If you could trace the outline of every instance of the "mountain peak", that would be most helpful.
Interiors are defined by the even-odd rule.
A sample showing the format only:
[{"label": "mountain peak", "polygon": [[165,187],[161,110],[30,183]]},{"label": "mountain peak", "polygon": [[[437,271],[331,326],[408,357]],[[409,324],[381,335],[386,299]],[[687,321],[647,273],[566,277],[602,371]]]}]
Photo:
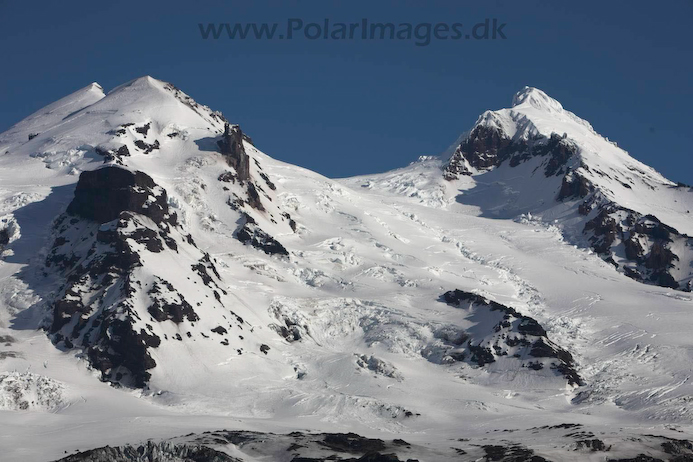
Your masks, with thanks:
[{"label": "mountain peak", "polygon": [[526,86],[514,95],[512,103],[512,107],[514,108],[521,105],[528,105],[538,109],[550,112],[558,112],[563,110],[562,105],[556,100],[548,96],[546,93],[539,89],[532,87]]},{"label": "mountain peak", "polygon": [[93,82],[86,87],[84,88],[87,90],[94,90],[103,92],[103,87],[97,82]]},{"label": "mountain peak", "polygon": [[109,93],[110,94],[119,92],[125,89],[132,90],[137,90],[139,91],[151,89],[162,89],[166,84],[166,82],[156,79],[148,75],[145,75],[132,80],[118,86],[112,89]]}]

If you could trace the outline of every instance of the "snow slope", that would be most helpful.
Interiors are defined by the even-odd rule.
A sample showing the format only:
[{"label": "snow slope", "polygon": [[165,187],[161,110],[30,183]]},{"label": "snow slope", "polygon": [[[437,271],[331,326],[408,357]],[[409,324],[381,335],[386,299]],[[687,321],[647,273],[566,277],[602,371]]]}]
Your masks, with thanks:
[{"label": "snow slope", "polygon": [[[164,440],[191,433],[222,429],[280,434],[295,432],[351,432],[388,441],[405,439],[413,448],[395,451],[404,460],[474,460],[485,455],[480,446],[520,444],[547,460],[599,460],[648,454],[662,458],[664,438],[691,439],[691,294],[626,278],[589,248],[574,245],[569,231],[583,232],[577,208],[586,198],[555,201],[568,168],[585,176],[604,200],[646,215],[656,200],[671,206],[657,218],[684,234],[690,221],[683,213],[684,192],[596,135],[590,127],[537,90],[520,92],[513,109],[484,114],[477,125],[491,126],[520,143],[564,131],[580,153],[561,165],[563,176],[534,172],[556,152],[529,157],[509,168],[510,157],[487,167],[468,165],[469,174],[445,180],[446,164],[439,158],[424,158],[408,167],[384,174],[337,180],[267,157],[238,128],[169,84],[145,76],[102,95],[93,85],[65,98],[0,135],[0,206],[7,237],[0,269],[0,367],[16,385],[0,396],[0,444],[4,460],[55,460],[77,450]],[[269,435],[264,450],[232,439],[208,443],[240,460],[291,460],[288,437]],[[595,170],[628,183],[638,193],[646,183],[655,187],[650,196],[628,195]],[[302,456],[326,456],[306,449]],[[577,441],[601,440],[605,446]]]},{"label": "snow slope", "polygon": [[590,124],[564,109],[561,104],[538,89],[527,87],[514,96],[512,108],[485,112],[458,146],[445,167],[444,175],[459,191],[458,202],[478,206],[484,217],[513,218],[527,212],[561,224],[572,241],[592,248],[628,276],[640,281],[688,291],[693,287],[690,249],[693,245],[690,237],[693,230],[693,193],[690,186],[673,184],[653,169],[632,158],[614,143],[596,133]]}]

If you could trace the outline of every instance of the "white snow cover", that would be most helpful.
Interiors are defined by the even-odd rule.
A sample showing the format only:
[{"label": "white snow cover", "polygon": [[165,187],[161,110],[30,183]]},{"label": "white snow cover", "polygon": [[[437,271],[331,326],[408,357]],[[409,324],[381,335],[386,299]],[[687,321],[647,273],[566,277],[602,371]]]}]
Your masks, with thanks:
[{"label": "white snow cover", "polygon": [[[589,123],[563,108],[561,104],[536,88],[526,87],[514,96],[511,108],[484,112],[475,124],[499,128],[512,140],[528,139],[537,135],[549,137],[553,134],[564,135],[579,147],[579,156],[571,161],[568,166],[591,181],[602,193],[605,198],[644,215],[654,214],[663,222],[688,235],[693,235],[693,222],[691,194],[687,189],[675,188],[676,184],[664,177],[652,168],[634,159],[613,142],[595,132]],[[476,196],[469,198],[459,198],[462,202],[478,205],[485,214],[504,218],[511,218],[525,212],[540,212],[548,219],[560,218],[566,207],[557,206],[555,198],[561,185],[559,176],[552,182],[543,177],[543,172],[537,168],[543,159],[534,159],[515,168],[504,165],[492,172],[476,172],[484,175],[477,178],[466,178],[457,185],[465,195]]]},{"label": "white snow cover", "polygon": [[[626,438],[648,433],[686,439],[692,436],[691,339],[693,299],[690,293],[640,284],[619,274],[597,256],[566,241],[561,229],[546,220],[561,216],[554,199],[560,184],[533,180],[533,161],[449,182],[442,179],[442,159],[426,157],[401,170],[337,181],[271,158],[246,141],[243,145],[251,158],[251,175],[266,174],[277,187],[262,198],[266,211],[254,214],[259,226],[289,249],[289,257],[270,256],[232,237],[241,215],[226,203],[239,185],[219,182],[218,175],[230,169],[215,146],[225,126],[222,117],[165,82],[144,76],[104,94],[95,83],[44,108],[0,135],[0,212],[3,222],[12,224],[12,239],[3,250],[0,274],[0,388],[9,380],[36,405],[24,406],[0,393],[0,449],[3,461],[54,460],[74,451],[225,428],[286,433],[296,430],[348,432],[388,439],[398,438],[430,448],[450,448],[460,438],[514,441],[509,429],[524,432],[517,441],[550,460],[605,460],[604,452],[574,451],[569,440],[555,440],[527,429],[566,423],[579,424],[614,446],[608,456],[638,454]],[[131,155],[122,159],[128,168],[145,172],[168,193],[170,207],[200,249],[214,258],[226,291],[225,306],[244,318],[243,332],[232,332],[255,340],[244,353],[194,334],[192,341],[167,341],[151,351],[157,363],[147,390],[119,388],[100,381],[78,350],[60,351],[38,327],[60,283],[60,275],[43,275],[43,260],[53,245],[51,224],[70,202],[80,172],[103,166],[101,152],[126,145]],[[635,160],[540,90],[527,87],[515,96],[512,108],[483,114],[477,123],[499,126],[512,138],[564,132],[580,146],[580,161],[590,167],[584,173],[612,199],[643,214],[652,213],[681,232],[693,234],[690,197],[652,169]],[[553,343],[570,352],[585,385],[572,386],[552,369],[532,370],[510,356],[482,368],[467,361],[443,360],[454,332],[488,331],[481,314],[447,304],[439,297],[453,288],[480,294],[538,320]],[[149,273],[164,274],[185,294],[194,293],[201,329],[225,313],[194,286],[172,254],[150,254],[138,273],[145,282]],[[296,233],[278,217],[286,211],[296,221]],[[277,332],[282,325],[296,333],[289,341]],[[161,327],[174,336],[178,327],[165,320]],[[310,140],[310,133],[296,133],[293,143]],[[146,154],[136,142],[160,145]],[[266,355],[255,347],[261,343],[270,347]],[[135,130],[150,124],[145,134]],[[540,210],[544,221],[531,215]]]}]

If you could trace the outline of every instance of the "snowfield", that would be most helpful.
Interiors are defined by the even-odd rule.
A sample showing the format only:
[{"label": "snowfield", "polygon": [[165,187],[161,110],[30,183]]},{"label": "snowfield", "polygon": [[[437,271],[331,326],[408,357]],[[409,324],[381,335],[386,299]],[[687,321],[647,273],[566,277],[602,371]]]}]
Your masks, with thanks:
[{"label": "snowfield", "polygon": [[[693,194],[632,158],[541,91],[527,88],[516,94],[512,108],[485,113],[446,157],[425,157],[406,167],[386,173],[335,180],[267,156],[239,128],[168,83],[144,76],[105,93],[94,83],[31,115],[0,136],[0,449],[3,461],[50,461],[102,446],[120,447],[65,460],[138,460],[136,454],[158,454],[159,460],[280,460],[322,460],[336,454],[343,460],[619,460],[644,455],[663,460],[693,456],[693,310],[691,248]],[[395,459],[358,459],[368,453],[394,454]]]}]

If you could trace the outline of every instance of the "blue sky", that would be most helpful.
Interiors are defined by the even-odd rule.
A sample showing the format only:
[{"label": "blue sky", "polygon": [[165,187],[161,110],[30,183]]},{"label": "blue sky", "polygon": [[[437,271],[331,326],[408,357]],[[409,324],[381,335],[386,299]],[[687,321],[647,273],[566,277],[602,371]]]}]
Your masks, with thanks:
[{"label": "blue sky", "polygon": [[[45,105],[95,80],[108,89],[144,74],[171,82],[202,103],[222,111],[231,122],[240,123],[259,148],[274,157],[336,177],[383,171],[408,164],[420,155],[437,155],[473,124],[480,112],[509,106],[514,93],[525,85],[541,88],[572,111],[591,122],[596,130],[675,181],[693,183],[693,116],[693,40],[690,29],[693,18],[693,1],[556,1],[424,2],[224,1],[17,2],[0,0],[0,47],[3,51],[0,78],[0,132]],[[333,40],[202,40],[197,23],[220,22],[278,22],[282,28],[289,18],[299,18],[306,22],[347,22],[440,23],[461,23],[466,27],[493,17],[505,24],[506,40],[434,40],[427,46],[416,46],[413,41]]]}]

